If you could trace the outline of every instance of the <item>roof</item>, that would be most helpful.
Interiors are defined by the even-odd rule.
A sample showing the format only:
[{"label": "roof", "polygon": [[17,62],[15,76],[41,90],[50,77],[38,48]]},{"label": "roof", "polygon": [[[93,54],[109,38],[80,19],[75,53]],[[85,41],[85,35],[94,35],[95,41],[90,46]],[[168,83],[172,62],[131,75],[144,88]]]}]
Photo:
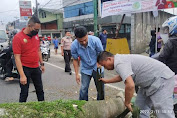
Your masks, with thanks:
[{"label": "roof", "polygon": [[53,9],[43,8],[39,8],[39,10],[41,10],[53,13],[54,14],[58,14],[63,13],[63,11],[58,9]]}]

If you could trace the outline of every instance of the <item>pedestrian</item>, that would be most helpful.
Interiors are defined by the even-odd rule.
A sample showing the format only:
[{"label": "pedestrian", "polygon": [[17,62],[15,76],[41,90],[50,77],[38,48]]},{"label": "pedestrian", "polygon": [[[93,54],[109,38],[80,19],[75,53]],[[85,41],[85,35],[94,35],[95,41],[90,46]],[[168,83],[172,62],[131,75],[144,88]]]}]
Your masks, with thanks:
[{"label": "pedestrian", "polygon": [[90,31],[89,30],[88,35],[90,35],[94,36],[94,32]]},{"label": "pedestrian", "polygon": [[65,31],[65,38],[64,36],[61,40],[61,53],[63,57],[64,55],[65,67],[65,72],[69,72],[70,75],[72,75],[70,64],[71,58],[71,48],[72,38],[70,32],[71,31]]},{"label": "pedestrian", "polygon": [[154,55],[155,54],[155,50],[156,46],[155,47],[156,43],[156,36],[155,32],[157,32],[155,30],[151,30],[151,40],[149,45],[150,49],[150,54],[149,55],[150,57]]},{"label": "pedestrian", "polygon": [[56,55],[57,53],[59,42],[56,36],[55,37],[53,40],[53,41],[55,52]]},{"label": "pedestrian", "polygon": [[[158,58],[157,59],[165,64],[175,73],[176,77],[175,81],[177,81],[177,28],[176,30],[177,24],[177,17],[173,17],[171,18],[170,18],[162,24],[163,29],[164,31],[168,31],[169,39],[168,39],[166,44],[165,44],[163,49],[160,53]],[[175,26],[171,27],[170,24],[172,21],[176,21],[174,23]],[[175,84],[174,92],[177,93],[177,87]],[[174,105],[174,110],[177,111],[177,104]],[[177,113],[176,116],[177,118]]]},{"label": "pedestrian", "polygon": [[[160,52],[162,45],[163,40],[162,39],[160,35],[160,28],[158,28],[157,37],[157,52]],[[156,27],[155,30],[156,32]]]},{"label": "pedestrian", "polygon": [[[164,63],[174,72],[175,72],[176,75],[177,73],[177,47],[176,49],[177,45],[177,31],[176,26],[177,28],[177,23],[175,20],[175,26],[171,27],[170,26],[169,24],[174,20],[169,18],[168,20],[163,23],[165,24],[162,24],[162,27],[164,27],[164,31],[166,31],[166,29],[168,30],[169,40],[168,38],[167,42],[164,46],[163,50],[161,51],[159,55],[158,60]],[[174,18],[177,20],[177,17]]]},{"label": "pedestrian", "polygon": [[[73,63],[76,75],[76,80],[77,84],[80,84],[80,80],[81,82],[81,86],[80,91],[79,100],[84,100],[88,101],[88,90],[91,78],[93,77],[97,90],[97,94],[98,92],[98,82],[96,77],[97,73],[97,56],[103,49],[100,39],[94,36],[88,35],[87,32],[86,28],[82,26],[78,26],[74,31],[76,39],[77,40],[74,40],[71,46],[71,53],[73,58]],[[79,72],[78,57],[80,58],[81,62],[80,72],[81,74],[81,80],[80,79]],[[101,98],[98,93],[97,96],[97,100],[103,100],[104,98],[105,97]],[[104,94],[104,84],[102,84],[102,90]],[[103,69],[102,70],[101,75],[104,76]]]},{"label": "pedestrian", "polygon": [[7,59],[6,57],[6,62],[7,62],[5,67],[6,67],[5,71],[6,69],[6,76],[5,81],[10,81],[14,80],[12,71],[13,67],[13,59],[11,58],[13,58],[12,54],[13,52],[12,48],[12,44],[10,44],[9,48],[5,50],[4,50],[7,56],[6,55]]},{"label": "pedestrian", "polygon": [[[40,49],[40,41],[38,35],[39,29],[40,31],[41,24],[38,18],[34,16],[32,16],[27,25],[26,28],[23,28],[22,31],[15,35],[14,39],[13,40],[13,51],[17,68],[20,75],[20,86],[21,90],[20,95],[19,102],[25,102],[27,101],[30,79],[32,79],[33,83],[34,84],[38,100],[39,101],[44,101],[44,94],[42,81],[41,74],[41,70],[43,73],[45,69]],[[39,64],[40,62],[40,66]]]},{"label": "pedestrian", "polygon": [[104,28],[102,31],[102,32],[99,37],[101,41],[104,51],[106,50],[107,36],[107,32]]},{"label": "pedestrian", "polygon": [[[132,110],[131,104],[130,102],[132,98],[134,93],[135,85],[140,87],[137,94],[136,100],[136,104],[140,109],[140,118],[148,118],[150,117],[150,113],[154,112],[157,116],[159,118],[175,118],[173,110],[173,100],[174,78],[174,72],[170,70],[170,68],[161,62],[146,56],[139,55],[133,54],[116,54],[115,56],[109,52],[105,51],[98,56],[97,61],[100,65],[104,66],[107,70],[113,70],[115,69],[118,74],[118,75],[110,79],[105,79],[103,78],[99,79],[105,83],[113,83],[123,81],[125,84],[125,105],[131,112]],[[152,106],[154,109],[154,111],[151,110]]]}]

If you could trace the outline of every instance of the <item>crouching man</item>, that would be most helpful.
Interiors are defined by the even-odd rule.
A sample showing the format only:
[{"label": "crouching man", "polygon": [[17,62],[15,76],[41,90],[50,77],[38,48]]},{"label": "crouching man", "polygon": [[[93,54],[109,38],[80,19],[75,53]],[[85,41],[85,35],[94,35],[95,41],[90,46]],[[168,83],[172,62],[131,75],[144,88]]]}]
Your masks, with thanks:
[{"label": "crouching man", "polygon": [[[99,80],[101,80],[105,83],[112,83],[117,82],[124,81],[125,85],[125,106],[132,112],[132,108],[130,103],[131,99],[132,98],[134,93],[135,85],[139,86],[140,88],[138,91],[136,99],[136,104],[140,109],[140,118],[148,118],[150,117],[150,113],[155,112],[158,118],[175,118],[175,116],[173,110],[173,100],[172,95],[173,97],[174,83],[174,72],[173,72],[164,64],[154,59],[145,56],[132,54],[127,54],[129,55],[123,54],[118,54],[114,55],[106,51],[104,51],[99,54],[97,58],[97,62],[108,70],[112,70],[115,69],[118,74],[117,76],[110,79],[105,79],[103,78]],[[155,110],[153,111],[151,110],[152,106],[153,106]]]}]

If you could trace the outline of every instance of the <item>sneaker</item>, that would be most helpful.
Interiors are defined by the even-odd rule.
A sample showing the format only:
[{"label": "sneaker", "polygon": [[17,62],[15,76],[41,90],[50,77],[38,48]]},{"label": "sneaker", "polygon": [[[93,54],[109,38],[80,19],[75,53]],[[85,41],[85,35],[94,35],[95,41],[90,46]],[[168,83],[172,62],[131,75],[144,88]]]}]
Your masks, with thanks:
[{"label": "sneaker", "polygon": [[5,82],[11,81],[15,79],[12,77],[6,77],[5,81],[7,81]]}]

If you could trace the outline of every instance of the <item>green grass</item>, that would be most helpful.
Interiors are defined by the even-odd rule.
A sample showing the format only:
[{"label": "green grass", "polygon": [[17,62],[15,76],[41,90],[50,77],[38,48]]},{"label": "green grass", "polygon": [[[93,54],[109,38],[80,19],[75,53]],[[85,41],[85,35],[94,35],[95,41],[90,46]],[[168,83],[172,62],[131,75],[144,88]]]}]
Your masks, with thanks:
[{"label": "green grass", "polygon": [[[0,108],[5,109],[5,115],[1,116],[0,117],[1,118],[78,118],[80,113],[83,113],[84,115],[84,110],[83,112],[82,107],[86,102],[86,101],[68,100],[56,100],[58,101],[46,102],[36,102],[18,103],[10,103],[0,104]],[[73,105],[78,105],[77,108],[74,108]]]}]

